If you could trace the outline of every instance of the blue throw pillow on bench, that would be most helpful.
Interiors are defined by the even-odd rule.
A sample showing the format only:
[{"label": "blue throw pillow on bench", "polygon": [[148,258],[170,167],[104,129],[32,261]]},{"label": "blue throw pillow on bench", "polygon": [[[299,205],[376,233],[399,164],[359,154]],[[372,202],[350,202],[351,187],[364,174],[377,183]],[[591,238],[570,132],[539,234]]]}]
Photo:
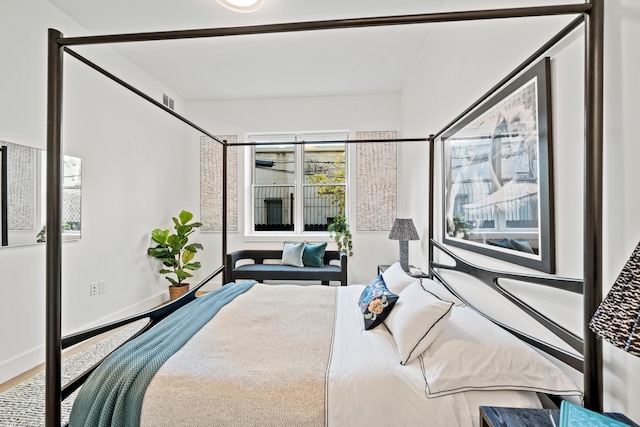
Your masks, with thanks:
[{"label": "blue throw pillow on bench", "polygon": [[302,260],[304,266],[313,267],[324,267],[324,256],[327,245],[327,242],[317,243],[319,244],[314,244],[306,242],[303,253]]}]

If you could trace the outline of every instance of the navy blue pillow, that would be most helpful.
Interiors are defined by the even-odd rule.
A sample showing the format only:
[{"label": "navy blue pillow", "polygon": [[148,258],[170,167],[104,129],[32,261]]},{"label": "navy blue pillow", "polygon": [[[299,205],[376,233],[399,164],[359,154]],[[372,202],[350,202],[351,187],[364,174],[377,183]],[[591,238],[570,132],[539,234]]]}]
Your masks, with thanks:
[{"label": "navy blue pillow", "polygon": [[364,288],[359,300],[359,304],[364,320],[364,329],[369,330],[374,328],[380,324],[388,316],[399,297],[399,296],[389,291],[381,274],[379,276]]}]

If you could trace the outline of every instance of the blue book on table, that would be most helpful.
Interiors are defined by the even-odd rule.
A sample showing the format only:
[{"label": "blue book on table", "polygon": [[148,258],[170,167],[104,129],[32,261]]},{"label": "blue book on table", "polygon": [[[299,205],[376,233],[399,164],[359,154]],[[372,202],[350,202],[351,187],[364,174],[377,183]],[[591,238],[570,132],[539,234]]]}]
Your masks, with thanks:
[{"label": "blue book on table", "polygon": [[560,409],[560,420],[559,427],[583,427],[587,426],[592,427],[618,427],[629,426],[628,424],[618,421],[601,414],[582,407],[567,401],[562,401]]}]

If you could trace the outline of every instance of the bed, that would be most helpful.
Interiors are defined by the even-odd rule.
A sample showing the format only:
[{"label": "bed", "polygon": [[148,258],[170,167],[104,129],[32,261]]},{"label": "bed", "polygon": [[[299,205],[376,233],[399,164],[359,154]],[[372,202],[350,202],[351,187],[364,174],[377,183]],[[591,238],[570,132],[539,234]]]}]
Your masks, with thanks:
[{"label": "bed", "polygon": [[[374,425],[478,426],[480,406],[542,407],[536,392],[580,399],[583,392],[560,369],[509,333],[492,324],[453,295],[440,282],[410,278],[396,262],[385,272],[382,281],[400,297],[383,322],[368,330],[359,302],[367,286],[329,287],[314,285],[267,285],[254,282],[230,283],[182,308],[159,323],[157,327],[116,351],[91,375],[76,397],[69,426],[116,425],[164,426],[183,425],[363,426]],[[192,337],[184,331],[197,328]]]},{"label": "bed", "polygon": [[[63,53],[69,54],[223,145],[223,165],[226,165],[227,144],[70,49],[75,45],[304,31],[513,17],[576,14],[580,17],[528,59],[509,78],[519,73],[559,40],[584,22],[587,48],[585,52],[585,221],[584,280],[497,272],[479,268],[457,257],[434,238],[433,146],[438,133],[422,140],[430,145],[429,276],[433,279],[409,280],[404,277],[375,277],[370,284],[335,287],[284,285],[269,287],[251,282],[227,285],[203,297],[195,297],[199,288],[224,271],[223,264],[191,292],[163,308],[62,338],[61,333],[61,233],[52,233],[47,242],[47,376],[46,425],[60,424],[60,402],[83,384],[70,425],[99,425],[95,415],[106,409],[105,424],[115,415],[115,425],[138,425],[188,425],[411,425],[421,421],[429,425],[470,426],[479,424],[478,406],[541,407],[541,395],[583,400],[585,407],[602,410],[602,358],[600,344],[586,326],[601,299],[602,143],[602,0],[594,0],[581,4],[270,25],[264,26],[67,38],[54,29],[49,32],[47,224],[60,224],[60,179]],[[475,276],[496,291],[498,277],[506,277],[584,294],[585,336],[583,341],[514,298],[506,297],[580,353],[576,355],[541,342],[480,315],[446,283],[438,271],[453,269]],[[104,332],[146,317],[152,319],[144,332],[97,366],[62,388],[60,374],[60,350]],[[370,330],[359,301],[380,278],[396,298],[386,317]],[[107,383],[99,379],[125,368],[111,363],[120,358],[134,360],[149,359],[151,375]],[[580,388],[532,345],[584,373],[584,385]],[[147,352],[136,355],[135,351],[161,340],[173,347],[157,356]],[[433,256],[436,249],[454,258],[454,265],[442,264]],[[118,396],[116,382],[130,382],[136,390]],[[222,224],[226,230],[226,178],[222,184]],[[447,306],[447,311],[434,320],[431,304]],[[155,336],[177,328],[181,335],[177,340]],[[186,313],[188,328],[170,325],[181,322],[181,313]],[[222,234],[222,255],[227,253],[226,231]],[[405,308],[426,298],[414,311]],[[164,405],[170,400],[179,403],[171,408]]]}]

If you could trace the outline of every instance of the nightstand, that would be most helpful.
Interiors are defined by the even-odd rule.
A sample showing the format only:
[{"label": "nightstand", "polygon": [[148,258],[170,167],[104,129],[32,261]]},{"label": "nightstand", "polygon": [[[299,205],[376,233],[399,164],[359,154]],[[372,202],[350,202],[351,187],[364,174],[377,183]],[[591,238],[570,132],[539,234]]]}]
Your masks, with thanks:
[{"label": "nightstand", "polygon": [[[480,406],[480,427],[550,427],[559,426],[559,409],[553,409],[510,408],[502,407]],[[632,427],[637,427],[639,426],[622,414],[618,413],[603,413],[608,417],[628,424]]]},{"label": "nightstand", "polygon": [[[377,268],[377,274],[381,274],[385,271],[391,266],[389,265],[378,265]],[[429,275],[424,272],[422,274],[418,275],[411,274],[410,272],[406,272],[409,276],[422,279],[425,278],[429,278]],[[410,265],[410,269],[411,268],[415,267],[412,265]]]}]

